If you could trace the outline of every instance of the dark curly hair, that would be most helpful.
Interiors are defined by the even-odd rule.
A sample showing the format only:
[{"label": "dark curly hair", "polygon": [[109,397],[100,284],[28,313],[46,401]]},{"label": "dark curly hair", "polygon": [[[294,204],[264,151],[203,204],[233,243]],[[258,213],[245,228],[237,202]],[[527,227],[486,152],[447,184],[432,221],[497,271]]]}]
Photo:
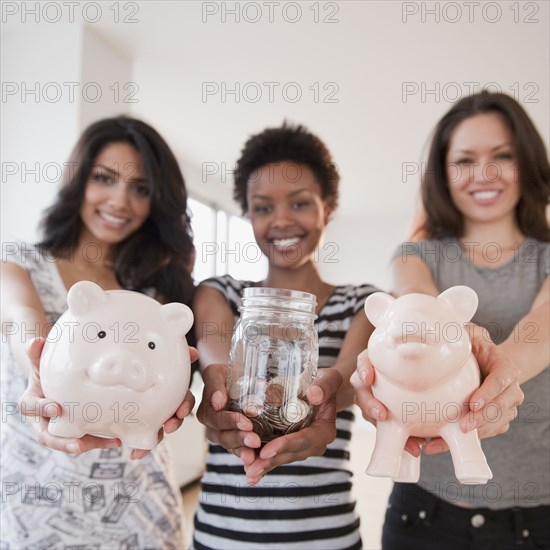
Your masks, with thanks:
[{"label": "dark curly hair", "polygon": [[516,217],[518,225],[523,234],[543,241],[550,241],[549,229],[544,210],[550,194],[550,167],[544,144],[532,121],[518,102],[506,94],[483,91],[459,100],[443,117],[435,128],[428,157],[427,165],[421,188],[423,211],[421,224],[414,233],[428,238],[461,237],[464,230],[464,218],[453,203],[450,195],[447,172],[447,155],[452,135],[457,126],[466,119],[479,114],[496,113],[502,117],[512,133],[514,153],[517,158],[521,197],[516,207]]},{"label": "dark curly hair", "polygon": [[283,161],[288,161],[309,166],[321,188],[322,198],[327,201],[328,206],[333,210],[337,207],[338,197],[338,187],[340,176],[330,153],[324,142],[301,125],[295,125],[289,124],[285,121],[281,127],[269,128],[249,138],[245,144],[240,157],[236,165],[233,198],[240,204],[243,214],[248,211],[247,192],[248,184],[251,174],[263,166]]},{"label": "dark curly hair", "polygon": [[72,151],[56,202],[46,211],[41,223],[44,238],[39,245],[40,249],[60,258],[70,258],[78,245],[82,224],[80,212],[86,186],[96,158],[107,145],[114,143],[127,143],[136,149],[140,155],[145,179],[150,185],[151,204],[149,217],[140,228],[126,239],[114,247],[114,271],[118,282],[123,288],[139,291],[153,288],[161,300],[191,304],[193,289],[193,282],[190,273],[195,253],[190,222],[187,212],[187,193],[183,177],[175,157],[165,141],[151,126],[139,120],[125,116],[99,120],[86,128]]}]

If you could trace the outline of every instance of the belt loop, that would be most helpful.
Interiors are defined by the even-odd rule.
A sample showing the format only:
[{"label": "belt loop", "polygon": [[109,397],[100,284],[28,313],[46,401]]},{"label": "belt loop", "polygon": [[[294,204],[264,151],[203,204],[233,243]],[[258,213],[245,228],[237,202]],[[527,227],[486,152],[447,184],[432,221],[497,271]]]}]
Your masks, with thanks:
[{"label": "belt loop", "polygon": [[513,518],[514,526],[514,536],[516,545],[524,545],[525,539],[529,534],[524,526],[524,519],[522,509],[518,507],[514,507],[511,509]]}]

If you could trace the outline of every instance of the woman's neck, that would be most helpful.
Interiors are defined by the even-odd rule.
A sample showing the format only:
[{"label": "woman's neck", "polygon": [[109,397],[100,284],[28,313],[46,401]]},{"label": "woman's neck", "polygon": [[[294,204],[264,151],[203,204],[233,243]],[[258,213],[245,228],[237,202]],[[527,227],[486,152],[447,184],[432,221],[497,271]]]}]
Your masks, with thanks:
[{"label": "woman's neck", "polygon": [[315,290],[319,290],[325,288],[327,284],[322,281],[316,266],[311,262],[309,262],[295,269],[289,269],[270,266],[268,271],[268,275],[261,284],[268,287],[275,288],[285,288],[291,290],[295,290],[315,293]]},{"label": "woman's neck", "polygon": [[74,261],[82,266],[87,266],[90,268],[108,268],[112,269],[114,256],[114,247],[105,243],[99,241],[90,233],[84,229],[81,234],[74,255]]},{"label": "woman's neck", "polygon": [[270,266],[266,279],[260,283],[263,286],[274,288],[280,288],[308,292],[316,295],[317,301],[316,311],[318,314],[327,302],[334,290],[334,286],[327,283],[322,280],[316,267],[313,262],[309,262],[295,269],[283,269]]},{"label": "woman's neck", "polygon": [[485,224],[481,223],[466,223],[464,235],[460,240],[462,247],[468,258],[474,264],[481,267],[497,268],[508,263],[515,254],[524,240],[525,237],[515,223],[510,223],[510,220],[502,220],[502,222],[493,222]]},{"label": "woman's neck", "polygon": [[462,243],[473,243],[482,247],[488,244],[495,244],[503,248],[510,248],[518,245],[522,243],[525,237],[515,222],[507,220],[495,221],[488,223],[480,223],[466,222],[463,237],[460,239]]},{"label": "woman's neck", "polygon": [[98,284],[105,290],[121,289],[121,286],[116,277],[113,266],[113,251],[112,247],[99,242],[90,235],[82,234],[74,253],[67,257],[57,259],[57,267],[64,284],[67,289],[71,288],[77,281],[86,280],[92,281]]}]

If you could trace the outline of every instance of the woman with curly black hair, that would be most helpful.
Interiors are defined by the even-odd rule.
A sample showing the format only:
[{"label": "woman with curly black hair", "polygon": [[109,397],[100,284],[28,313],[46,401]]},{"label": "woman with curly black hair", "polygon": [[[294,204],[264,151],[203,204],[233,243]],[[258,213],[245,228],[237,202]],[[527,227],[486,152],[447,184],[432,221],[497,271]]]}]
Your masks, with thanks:
[{"label": "woman with curly black hair", "polygon": [[[357,354],[365,347],[372,329],[362,310],[365,298],[377,289],[369,285],[333,285],[321,279],[315,259],[315,252],[337,204],[339,176],[326,145],[304,127],[286,125],[267,129],[247,140],[237,165],[234,190],[236,199],[251,221],[256,241],[269,263],[267,278],[258,282],[237,280],[228,275],[204,281],[198,288],[194,302],[197,340],[202,357],[201,363],[205,388],[198,416],[207,428],[209,451],[195,523],[194,548],[199,549],[307,548],[340,550],[361,548],[358,517],[352,492],[349,446],[354,415],[352,409],[353,391],[348,381],[356,363]],[[317,296],[317,317],[315,324],[319,338],[319,380],[309,388],[307,397],[316,408],[313,424],[300,431],[277,438],[262,447],[249,419],[240,413],[222,410],[228,400],[225,385],[231,333],[237,320],[241,291],[252,285],[309,292]]]}]

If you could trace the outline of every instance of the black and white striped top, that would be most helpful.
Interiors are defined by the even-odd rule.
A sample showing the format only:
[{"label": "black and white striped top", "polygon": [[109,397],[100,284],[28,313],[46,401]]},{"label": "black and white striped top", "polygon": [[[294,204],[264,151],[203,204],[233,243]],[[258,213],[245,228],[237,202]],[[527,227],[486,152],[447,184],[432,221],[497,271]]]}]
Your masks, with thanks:
[{"label": "black and white striped top", "polygon": [[[338,413],[336,424],[337,436],[322,455],[279,467],[267,474],[257,486],[248,486],[241,459],[210,442],[205,475],[202,479],[198,510],[195,519],[194,548],[198,550],[209,549],[306,549],[310,548],[340,550],[361,548],[358,517],[355,512],[355,500],[352,493],[349,445],[354,416],[351,408]],[[361,309],[366,297],[378,289],[369,285],[336,287],[315,322],[319,338],[319,368],[331,367],[335,362],[352,319]],[[242,289],[255,285],[252,281],[238,281],[227,275],[201,283],[221,292],[228,302],[237,321]]]}]

